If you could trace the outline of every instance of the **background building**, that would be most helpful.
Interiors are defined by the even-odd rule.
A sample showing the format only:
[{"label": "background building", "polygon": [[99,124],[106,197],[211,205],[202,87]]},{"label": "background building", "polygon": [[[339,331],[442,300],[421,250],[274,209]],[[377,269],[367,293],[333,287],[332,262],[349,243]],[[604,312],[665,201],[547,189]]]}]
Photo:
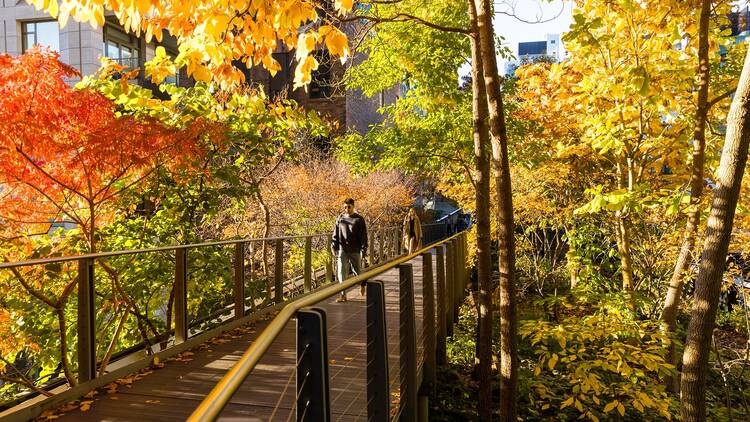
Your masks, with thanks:
[{"label": "background building", "polygon": [[504,69],[506,75],[513,74],[517,68],[524,64],[542,60],[554,62],[561,62],[564,58],[564,50],[560,34],[546,34],[545,40],[537,41],[519,42],[515,54],[516,59],[506,61]]},{"label": "background building", "polygon": [[[166,34],[161,43],[154,41],[147,43],[145,38],[126,33],[113,16],[108,16],[104,28],[93,28],[90,24],[76,22],[71,19],[65,28],[61,29],[56,21],[47,14],[37,10],[23,0],[0,0],[0,53],[20,54],[35,44],[43,45],[59,52],[63,62],[76,68],[84,75],[93,74],[100,66],[100,57],[108,57],[129,68],[144,68],[144,63],[154,57],[156,46],[163,45],[170,56],[176,57],[178,52],[176,39]],[[370,126],[381,122],[383,118],[378,109],[384,105],[394,102],[401,91],[396,88],[373,98],[366,98],[359,92],[346,90],[341,82],[345,69],[338,59],[330,57],[325,49],[314,52],[321,66],[313,73],[313,80],[306,90],[293,88],[295,62],[293,52],[281,48],[273,55],[283,68],[274,76],[262,68],[245,69],[246,78],[249,83],[263,88],[270,97],[280,96],[295,100],[307,110],[317,110],[320,114],[336,121],[338,125],[337,134],[351,129],[362,133],[368,131]],[[192,83],[183,72],[170,82],[186,85]],[[147,87],[151,84],[142,72],[136,82]],[[166,95],[154,89],[154,95]],[[355,61],[362,60],[355,55]],[[325,147],[328,140],[322,140]]]}]

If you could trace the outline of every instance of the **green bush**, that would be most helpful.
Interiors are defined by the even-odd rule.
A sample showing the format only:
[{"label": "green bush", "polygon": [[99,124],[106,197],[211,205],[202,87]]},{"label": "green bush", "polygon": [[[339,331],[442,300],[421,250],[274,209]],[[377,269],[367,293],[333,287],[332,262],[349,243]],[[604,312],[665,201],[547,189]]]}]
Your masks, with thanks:
[{"label": "green bush", "polygon": [[659,380],[674,373],[674,367],[665,361],[666,349],[669,339],[660,333],[657,322],[634,320],[631,312],[623,307],[621,301],[601,301],[590,312],[580,315],[590,305],[578,303],[569,298],[560,302],[564,309],[558,323],[542,320],[529,320],[521,322],[520,333],[525,342],[521,348],[530,348],[534,361],[527,386],[530,408],[542,418],[553,417],[557,420],[583,418],[595,421],[612,419],[616,414],[630,420],[671,420],[676,412],[677,404],[675,398],[669,394]]}]

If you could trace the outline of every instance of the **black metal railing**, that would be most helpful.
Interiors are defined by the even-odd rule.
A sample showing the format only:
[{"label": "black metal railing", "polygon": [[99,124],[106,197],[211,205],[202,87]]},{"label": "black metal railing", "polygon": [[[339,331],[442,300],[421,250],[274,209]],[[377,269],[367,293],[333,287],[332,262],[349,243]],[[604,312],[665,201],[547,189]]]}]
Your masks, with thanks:
[{"label": "black metal railing", "polygon": [[[126,357],[141,356],[141,362],[150,361],[152,352],[170,354],[170,350],[207,331],[272,308],[322,287],[334,280],[329,234],[234,240],[111,252],[0,263],[0,271],[11,277],[36,271],[42,273],[56,266],[74,281],[73,298],[64,304],[66,315],[76,317],[69,324],[77,334],[69,369],[81,390],[98,387],[109,366],[117,368],[116,361]],[[142,338],[141,342],[124,344],[105,356],[103,352],[116,335],[109,332],[101,333],[104,296],[103,292],[116,282],[123,284],[119,297],[130,293],[124,283],[129,276],[134,287],[140,277],[163,278],[166,288],[174,288],[171,323],[156,333],[152,329],[147,336],[140,336],[137,327],[130,327],[129,338]],[[374,227],[370,234],[370,249],[364,261],[365,268],[380,264],[398,255],[399,227]],[[200,280],[214,280],[219,290],[210,292],[216,298],[210,305],[195,304],[203,293],[194,276],[201,276]],[[146,324],[162,327],[166,316],[153,309],[148,312],[140,310]],[[133,263],[137,258],[154,265],[152,271],[146,275],[134,271]],[[30,391],[2,405],[7,409],[39,393]],[[57,378],[37,387],[52,388],[65,384],[64,378]],[[207,254],[212,254],[213,263],[207,265]],[[49,331],[56,332],[58,327],[49,326]],[[148,310],[148,304],[139,304]]]},{"label": "black metal railing", "polygon": [[[366,402],[366,406],[359,405],[362,412],[367,411],[367,420],[378,421],[400,420],[407,421],[426,420],[426,406],[419,404],[426,399],[426,393],[435,384],[435,366],[446,362],[445,338],[457,318],[457,311],[468,281],[466,231],[444,238],[410,255],[402,256],[387,264],[370,269],[362,274],[287,303],[267,326],[228,373],[214,388],[190,417],[189,421],[215,421],[229,402],[292,319],[296,318],[297,341],[296,346],[296,378],[297,392],[294,403],[287,403],[298,421],[329,421],[331,414],[330,386],[332,378],[329,373],[328,327],[325,310],[319,305],[335,296],[362,283],[366,283]],[[386,314],[386,283],[374,279],[393,269],[398,270],[398,325],[388,324]],[[398,406],[391,410],[393,387],[390,380],[388,337],[395,330],[398,334]],[[416,303],[415,280],[412,262],[421,258],[421,304]],[[422,318],[418,321],[416,317],[417,308],[422,309]],[[418,327],[425,335],[417,337]],[[437,264],[433,272],[433,256]]]}]

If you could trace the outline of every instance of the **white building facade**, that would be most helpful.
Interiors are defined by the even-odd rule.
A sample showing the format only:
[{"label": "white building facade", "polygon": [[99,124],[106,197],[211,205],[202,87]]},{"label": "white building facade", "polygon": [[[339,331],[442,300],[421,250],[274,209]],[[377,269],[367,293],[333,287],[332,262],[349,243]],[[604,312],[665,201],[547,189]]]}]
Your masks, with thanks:
[{"label": "white building facade", "polygon": [[561,34],[545,34],[545,40],[535,41],[519,42],[515,54],[516,59],[506,61],[504,70],[506,75],[513,74],[517,68],[524,64],[544,59],[554,62],[559,62],[563,60],[565,55],[564,47],[562,44]]}]

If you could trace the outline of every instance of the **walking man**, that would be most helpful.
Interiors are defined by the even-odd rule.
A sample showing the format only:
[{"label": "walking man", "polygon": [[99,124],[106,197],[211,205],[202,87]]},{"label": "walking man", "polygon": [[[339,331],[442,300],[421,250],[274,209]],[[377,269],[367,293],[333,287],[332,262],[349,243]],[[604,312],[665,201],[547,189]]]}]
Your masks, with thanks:
[{"label": "walking man", "polygon": [[[331,246],[332,253],[337,259],[338,270],[337,273],[339,283],[343,283],[344,280],[350,276],[351,272],[358,276],[361,268],[362,256],[366,253],[368,244],[367,239],[367,231],[365,222],[362,216],[355,212],[354,203],[353,199],[349,198],[344,201],[344,211],[337,219],[333,231]],[[341,292],[341,296],[337,300],[337,302],[343,302],[347,301],[346,292]]]}]

